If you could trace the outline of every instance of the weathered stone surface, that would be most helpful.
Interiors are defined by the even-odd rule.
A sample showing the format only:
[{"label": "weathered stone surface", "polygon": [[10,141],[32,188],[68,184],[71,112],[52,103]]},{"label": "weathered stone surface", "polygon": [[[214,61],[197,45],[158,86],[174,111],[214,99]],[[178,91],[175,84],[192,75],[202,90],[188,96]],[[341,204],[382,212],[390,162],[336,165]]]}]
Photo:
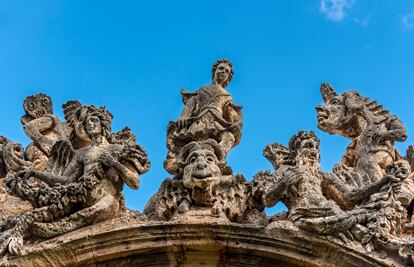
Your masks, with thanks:
[{"label": "weathered stone surface", "polygon": [[[8,199],[3,205],[7,208],[3,214],[0,237],[0,253],[7,251],[15,256],[21,254],[25,239],[46,238],[55,237],[91,224],[117,217],[127,212],[122,191],[124,182],[133,189],[139,188],[139,175],[148,171],[149,163],[145,150],[136,143],[135,136],[128,127],[117,133],[111,133],[112,114],[105,109],[92,106],[82,106],[78,101],[70,101],[64,105],[67,122],[63,124],[52,112],[51,99],[43,93],[26,98],[24,105],[26,113],[22,118],[25,132],[33,141],[25,150],[19,145],[5,139],[2,146],[1,163],[6,167],[1,181],[4,185],[2,197]],[[17,206],[12,212],[8,210],[14,202]],[[22,200],[29,201],[32,207],[28,207]],[[18,197],[19,201],[10,195]]]},{"label": "weathered stone surface", "polygon": [[294,227],[290,222],[286,221],[279,227],[264,227],[252,225],[209,223],[152,223],[142,224],[141,218],[122,217],[84,228],[36,245],[30,245],[26,247],[23,255],[19,257],[7,256],[3,258],[2,266],[202,266],[324,266],[335,266],[339,267],[358,266],[401,266],[391,259],[380,259],[376,253],[365,253],[361,247],[348,247],[337,244],[326,239]]},{"label": "weathered stone surface", "polygon": [[[129,211],[125,208],[122,190],[124,183],[135,189],[139,188],[140,175],[148,171],[150,165],[145,150],[137,144],[135,136],[128,127],[117,133],[111,132],[112,114],[104,108],[83,105],[78,101],[69,101],[63,105],[65,122],[53,115],[51,99],[43,93],[27,97],[24,103],[25,114],[21,120],[25,132],[32,141],[26,148],[0,136],[0,203],[2,210],[0,218],[0,266],[278,266],[414,266],[414,171],[414,147],[410,146],[404,158],[395,147],[395,142],[404,142],[408,136],[402,122],[376,102],[352,90],[339,95],[330,84],[322,83],[321,91],[324,104],[317,107],[318,128],[328,133],[341,135],[352,140],[342,159],[331,172],[323,172],[320,163],[319,139],[313,132],[301,131],[292,137],[287,146],[277,143],[267,145],[263,153],[276,171],[261,171],[250,181],[240,174],[234,174],[227,162],[227,156],[232,148],[240,143],[242,124],[241,107],[235,105],[226,88],[235,73],[229,60],[219,60],[213,65],[212,84],[191,93],[182,92],[185,106],[178,120],[170,123],[167,129],[168,154],[163,166],[173,176],[164,181],[157,192],[148,202],[143,213]],[[271,207],[282,201],[289,210],[268,218],[264,212],[265,207]]]}]

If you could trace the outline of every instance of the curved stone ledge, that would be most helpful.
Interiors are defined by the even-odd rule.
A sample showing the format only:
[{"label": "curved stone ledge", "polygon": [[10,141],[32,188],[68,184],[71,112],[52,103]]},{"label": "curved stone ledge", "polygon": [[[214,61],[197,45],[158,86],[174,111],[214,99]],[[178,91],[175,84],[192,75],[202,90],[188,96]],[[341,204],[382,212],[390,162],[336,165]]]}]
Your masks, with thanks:
[{"label": "curved stone ledge", "polygon": [[358,252],[358,248],[353,248],[341,246],[322,238],[300,231],[288,222],[276,225],[272,229],[251,225],[210,223],[145,223],[141,220],[136,218],[121,217],[113,220],[81,229],[53,239],[26,246],[23,256],[17,257],[5,256],[1,261],[0,266],[115,266],[119,267],[126,266],[288,266],[400,266],[395,262],[388,260],[378,260],[363,252]]}]

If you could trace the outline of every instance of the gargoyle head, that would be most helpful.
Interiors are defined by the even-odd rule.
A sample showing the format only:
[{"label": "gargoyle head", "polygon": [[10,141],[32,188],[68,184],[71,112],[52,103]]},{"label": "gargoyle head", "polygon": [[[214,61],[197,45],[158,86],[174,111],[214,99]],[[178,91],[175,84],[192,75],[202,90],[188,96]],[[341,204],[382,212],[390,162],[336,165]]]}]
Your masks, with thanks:
[{"label": "gargoyle head", "polygon": [[222,178],[222,171],[225,166],[225,154],[221,148],[215,140],[210,139],[206,141],[196,142],[192,142],[182,148],[178,156],[178,164],[182,172],[182,182],[185,187],[192,190],[192,195],[195,201],[199,205],[207,205],[213,201],[212,188],[219,183]]},{"label": "gargoyle head", "polygon": [[50,97],[45,94],[41,93],[35,95],[26,97],[23,104],[23,107],[25,111],[25,114],[21,119],[22,124],[24,124],[31,120],[39,118],[53,113],[52,101]]},{"label": "gargoyle head", "polygon": [[316,107],[318,124],[318,128],[331,134],[338,134],[348,138],[352,139],[360,135],[364,122],[362,115],[366,107],[370,108],[375,103],[370,101],[368,98],[363,97],[355,91],[347,91],[341,95],[337,93],[331,85],[327,83],[322,83],[321,88],[320,88],[322,97],[325,103]]}]

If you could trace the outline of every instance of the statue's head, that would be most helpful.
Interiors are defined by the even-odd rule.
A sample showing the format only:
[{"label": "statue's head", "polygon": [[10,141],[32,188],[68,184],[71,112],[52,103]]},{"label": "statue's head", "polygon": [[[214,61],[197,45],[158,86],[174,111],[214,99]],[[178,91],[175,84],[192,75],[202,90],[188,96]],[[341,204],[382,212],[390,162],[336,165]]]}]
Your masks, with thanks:
[{"label": "statue's head", "polygon": [[221,85],[224,89],[231,81],[234,73],[234,70],[232,64],[229,60],[225,59],[220,59],[222,60],[218,60],[213,64],[212,71],[212,78],[216,83]]},{"label": "statue's head", "polygon": [[291,158],[298,164],[305,165],[310,165],[312,166],[319,165],[320,159],[320,149],[319,151],[320,142],[319,140],[313,131],[309,132],[304,131],[300,131],[290,139],[289,144],[289,149],[291,154]]},{"label": "statue's head", "polygon": [[190,189],[199,188],[206,188],[213,184],[216,184],[220,178],[222,173],[222,169],[225,165],[225,154],[217,142],[211,138],[206,141],[196,142],[191,142],[182,148],[178,156],[178,163],[182,172],[182,178],[184,186]]},{"label": "statue's head", "polygon": [[83,118],[83,126],[86,132],[90,137],[94,136],[95,137],[103,136],[105,138],[109,141],[111,140],[111,130],[112,114],[107,111],[106,108],[97,108],[93,106],[88,106],[83,108],[84,109],[79,112],[84,113],[79,117]]},{"label": "statue's head", "polygon": [[41,93],[38,94],[26,97],[23,104],[23,107],[25,111],[25,114],[22,118],[22,123],[24,124],[31,120],[39,118],[53,113],[52,101],[50,97],[45,94]]},{"label": "statue's head", "polygon": [[331,134],[338,134],[348,138],[354,138],[360,135],[362,129],[364,124],[364,120],[362,116],[362,113],[365,107],[376,109],[379,107],[375,103],[364,97],[355,91],[347,91],[341,95],[337,93],[331,85],[327,83],[322,83],[320,91],[325,104],[316,106],[318,123],[318,128]]}]

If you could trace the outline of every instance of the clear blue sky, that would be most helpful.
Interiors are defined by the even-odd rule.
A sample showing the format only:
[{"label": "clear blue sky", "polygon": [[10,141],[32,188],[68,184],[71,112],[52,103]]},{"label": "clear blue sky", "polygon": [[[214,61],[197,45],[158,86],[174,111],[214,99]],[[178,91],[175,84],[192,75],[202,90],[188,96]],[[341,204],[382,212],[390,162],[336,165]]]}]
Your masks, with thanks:
[{"label": "clear blue sky", "polygon": [[271,165],[261,155],[265,145],[275,141],[286,144],[291,136],[301,129],[316,131],[321,140],[322,164],[326,171],[339,161],[349,141],[337,136],[331,136],[317,130],[314,107],[322,101],[318,91],[321,81],[331,82],[338,90],[357,89],[363,94],[377,100],[403,120],[408,128],[409,141],[398,146],[403,152],[409,143],[414,143],[414,115],[412,110],[414,98],[414,0],[321,0],[247,1],[68,1],[48,0],[34,1],[0,0],[0,70],[1,114],[0,133],[20,143],[28,144],[29,140],[24,134],[19,120],[23,112],[22,103],[25,96],[42,92],[52,97],[56,114],[62,115],[61,104],[70,99],[77,99],[85,104],[106,105],[114,115],[113,128],[118,131],[125,125],[131,127],[149,154],[152,164],[150,171],[142,177],[139,191],[126,190],[127,206],[141,211],[149,198],[168,175],[161,166],[166,154],[165,138],[167,122],[177,118],[182,107],[179,89],[195,90],[210,82],[211,65],[216,59],[226,57],[234,63],[235,77],[229,87],[236,103],[243,105],[244,125],[242,143],[230,153],[229,162],[235,172],[242,173],[249,179],[260,170],[270,169]]}]

